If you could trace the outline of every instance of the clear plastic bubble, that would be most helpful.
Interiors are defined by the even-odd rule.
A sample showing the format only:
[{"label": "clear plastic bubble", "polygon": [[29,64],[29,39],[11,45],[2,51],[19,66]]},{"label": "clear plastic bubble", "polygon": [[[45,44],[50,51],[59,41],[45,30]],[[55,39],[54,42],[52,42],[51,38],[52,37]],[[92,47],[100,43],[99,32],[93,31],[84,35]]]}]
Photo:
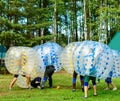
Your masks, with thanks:
[{"label": "clear plastic bubble", "polygon": [[39,67],[43,70],[41,71],[45,71],[46,66],[51,65],[53,65],[55,68],[56,69],[55,72],[60,71],[62,67],[60,60],[60,54],[63,49],[59,44],[52,42],[47,42],[47,43],[40,45],[38,50],[37,51],[38,55],[39,53],[39,60],[40,60],[39,64],[40,66]]},{"label": "clear plastic bubble", "polygon": [[[42,78],[44,74],[40,69],[41,68],[34,68],[30,75],[30,79],[32,82],[33,79],[37,77],[41,77]],[[21,75],[20,76],[19,74],[18,79],[16,83],[19,87],[23,88],[27,88],[26,82],[27,84],[26,79],[27,81],[26,77],[25,77]]]},{"label": "clear plastic bubble", "polygon": [[26,82],[26,77],[24,77],[21,75],[19,75],[16,83],[18,87],[19,86],[21,88],[27,88],[27,83],[26,85],[27,80]]},{"label": "clear plastic bubble", "polygon": [[36,51],[39,49],[40,45],[35,45],[37,46],[31,47]]},{"label": "clear plastic bubble", "polygon": [[104,46],[104,51],[100,53],[99,57],[96,62],[95,69],[96,67],[96,77],[101,78],[105,78],[109,77],[109,74],[112,69],[114,63],[112,62],[114,61],[113,58],[112,52],[110,48],[106,47],[106,49]]},{"label": "clear plastic bubble", "polygon": [[108,46],[98,42],[92,41],[83,41],[75,50],[73,53],[73,62],[75,69],[75,71],[79,74],[85,76],[83,75],[87,75],[94,76],[99,78],[103,78],[107,76],[108,76],[109,73],[112,67],[113,63],[114,62],[110,62],[112,61],[112,57],[111,59],[112,55],[110,49]]},{"label": "clear plastic bubble", "polygon": [[5,61],[6,66],[9,72],[13,74],[23,74],[21,75],[26,74],[30,74],[35,66],[37,66],[38,61],[36,52],[31,49],[33,48],[25,47],[11,47],[7,52],[6,54]]},{"label": "clear plastic bubble", "polygon": [[75,52],[76,47],[77,47],[82,43],[80,42],[73,42],[69,44],[68,44],[64,49],[61,54],[60,58],[61,64],[62,62],[63,67],[68,73],[73,74],[74,69],[72,57],[73,55],[74,50]]},{"label": "clear plastic bubble", "polygon": [[5,63],[6,67],[9,72],[13,74],[18,74],[21,68],[20,63],[21,55],[20,48],[18,47],[12,47],[6,52]]},{"label": "clear plastic bubble", "polygon": [[[20,46],[18,47],[12,47],[7,51],[5,59],[5,64],[8,71],[13,74],[24,75],[29,75],[31,78],[32,79],[38,76],[42,77],[43,74],[40,68],[39,67],[38,62],[39,64],[39,60],[38,55],[36,51],[29,47],[24,47]],[[21,88],[23,83],[26,84],[24,81],[25,80],[20,80],[21,81],[18,83],[17,83]],[[19,81],[19,77],[18,80]]]},{"label": "clear plastic bubble", "polygon": [[[32,80],[37,77],[39,77],[43,78],[44,73],[43,72],[40,68],[35,66],[32,70],[32,71],[29,76],[30,76],[30,80]],[[26,77],[25,77],[21,75],[20,76],[19,74],[18,79],[16,83],[19,87],[23,88],[27,88],[26,81]]]},{"label": "clear plastic bubble", "polygon": [[110,77],[117,78],[115,77],[120,77],[120,51],[114,50],[112,50],[113,58],[112,56],[114,64],[112,69],[112,73],[110,73]]}]

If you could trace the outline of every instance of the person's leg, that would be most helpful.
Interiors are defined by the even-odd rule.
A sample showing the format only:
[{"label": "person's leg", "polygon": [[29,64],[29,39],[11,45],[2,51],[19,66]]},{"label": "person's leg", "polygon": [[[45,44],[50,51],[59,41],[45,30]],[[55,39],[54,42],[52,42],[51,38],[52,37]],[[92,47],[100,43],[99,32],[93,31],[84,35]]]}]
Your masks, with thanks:
[{"label": "person's leg", "polygon": [[84,78],[84,97],[87,98],[88,96],[88,88],[89,76],[85,75]]},{"label": "person's leg", "polygon": [[55,67],[52,65],[48,66],[47,66],[45,71],[44,78],[42,84],[42,88],[44,88],[45,83],[47,80],[48,77],[49,79],[49,86],[52,87],[52,76],[55,70]]},{"label": "person's leg", "polygon": [[44,74],[44,78],[42,80],[42,85],[41,89],[43,89],[47,80],[49,76],[48,77],[49,69],[47,67]]},{"label": "person's leg", "polygon": [[117,88],[113,82],[112,83],[112,78],[109,78],[109,81],[113,89],[113,91],[117,90]]},{"label": "person's leg", "polygon": [[30,76],[28,75],[26,75],[26,84],[27,88],[30,88]]},{"label": "person's leg", "polygon": [[83,93],[84,91],[84,77],[80,75],[80,80]]},{"label": "person's leg", "polygon": [[43,89],[47,80],[47,77],[44,77],[42,81],[42,85],[41,89]]},{"label": "person's leg", "polygon": [[84,82],[84,97],[87,98],[88,94],[88,82]]},{"label": "person's leg", "polygon": [[93,85],[94,93],[95,97],[97,95],[96,90],[96,85],[97,84]]},{"label": "person's leg", "polygon": [[17,80],[17,79],[18,78],[14,77],[10,84],[9,89],[13,89],[12,88]]},{"label": "person's leg", "polygon": [[105,90],[109,90],[110,89],[110,85],[111,81],[110,78],[106,78],[105,81],[107,85],[107,88],[106,86]]},{"label": "person's leg", "polygon": [[117,90],[117,88],[113,82],[111,82],[112,88],[113,86],[113,91]]},{"label": "person's leg", "polygon": [[94,91],[93,95],[96,96],[97,95],[96,88],[96,77],[94,77],[90,76],[90,80],[92,80],[93,89]]},{"label": "person's leg", "polygon": [[48,78],[49,82],[49,87],[51,88],[53,86],[52,81],[52,76],[54,72],[54,70],[53,70],[49,73],[48,77],[49,75],[49,80]]},{"label": "person's leg", "polygon": [[107,87],[109,90],[110,86],[110,83],[108,81],[107,83]]},{"label": "person's leg", "polygon": [[19,75],[14,75],[14,77],[9,86],[10,91],[11,90],[17,80],[18,76]]},{"label": "person's leg", "polygon": [[74,70],[73,75],[72,83],[73,91],[72,89],[73,92],[76,91],[76,82],[77,74]]},{"label": "person's leg", "polygon": [[97,95],[96,90],[96,77],[90,77],[90,80],[92,80],[92,82],[94,93],[93,95],[96,96]]},{"label": "person's leg", "polygon": [[49,82],[49,86],[51,89],[52,85],[52,76],[49,76],[49,80],[48,78]]}]

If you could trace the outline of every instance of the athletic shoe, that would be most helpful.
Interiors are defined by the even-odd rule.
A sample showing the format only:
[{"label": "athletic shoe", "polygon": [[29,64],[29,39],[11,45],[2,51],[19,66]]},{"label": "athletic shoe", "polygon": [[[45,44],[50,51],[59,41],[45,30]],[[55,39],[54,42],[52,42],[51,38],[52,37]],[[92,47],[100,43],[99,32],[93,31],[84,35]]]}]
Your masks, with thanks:
[{"label": "athletic shoe", "polygon": [[117,87],[115,87],[114,86],[113,91],[117,90]]},{"label": "athletic shoe", "polygon": [[105,90],[109,90],[111,89],[107,87],[106,89],[105,87]]},{"label": "athletic shoe", "polygon": [[73,89],[72,92],[76,92],[76,89]]}]

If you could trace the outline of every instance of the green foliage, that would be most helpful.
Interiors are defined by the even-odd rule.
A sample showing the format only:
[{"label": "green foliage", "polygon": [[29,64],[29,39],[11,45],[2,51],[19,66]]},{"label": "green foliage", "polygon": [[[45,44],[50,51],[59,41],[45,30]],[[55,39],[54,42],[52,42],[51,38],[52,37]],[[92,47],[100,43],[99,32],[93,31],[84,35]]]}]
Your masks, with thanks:
[{"label": "green foliage", "polygon": [[3,45],[7,46],[7,44],[16,45],[22,45],[25,39],[22,35],[12,32],[8,31],[6,32],[2,32],[0,35],[0,43]]},{"label": "green foliage", "polygon": [[26,26],[19,24],[12,24],[12,28],[17,30],[22,29]]},{"label": "green foliage", "polygon": [[60,44],[63,48],[64,47],[68,44],[68,36],[67,36],[63,34],[59,34],[59,36],[57,36],[57,41],[56,42]]},{"label": "green foliage", "polygon": [[39,37],[35,37],[30,39],[28,39],[25,37],[23,35],[12,32],[6,31],[8,32],[2,32],[4,33],[0,34],[0,43],[3,45],[7,46],[7,44],[10,44],[14,46],[22,46],[20,45],[25,46],[29,46],[30,47],[36,45],[41,44],[42,39],[43,41],[47,41],[54,40],[52,39],[56,36],[54,34],[50,35],[43,36]]},{"label": "green foliage", "polygon": [[0,17],[0,25],[6,27],[12,28],[12,26],[9,20],[3,17]]},{"label": "green foliage", "polygon": [[31,24],[26,26],[25,29],[31,30],[29,29],[35,29],[44,28],[44,26],[48,27],[49,26],[53,23],[49,21],[50,22],[47,22],[40,24],[41,23],[37,24]]},{"label": "green foliage", "polygon": [[[91,40],[95,40],[99,41],[100,39],[100,35],[102,34],[106,34],[106,39],[108,42],[108,38],[112,36],[113,29],[115,33],[116,32],[120,30],[120,9],[119,5],[120,1],[116,0],[87,0],[89,1],[83,0],[72,0],[74,1],[68,0],[1,0],[0,3],[0,34],[1,34],[8,31],[11,33],[13,32],[18,35],[14,36],[14,35],[12,36],[17,38],[18,39],[10,38],[3,38],[7,40],[0,39],[2,44],[4,43],[9,49],[9,46],[16,45],[25,45],[30,46],[34,44],[40,43],[40,40],[43,41],[49,40],[46,35],[53,34],[58,34],[54,37],[57,37],[55,41],[63,44],[66,45],[68,40],[66,35],[64,36],[63,40],[60,39],[62,35],[59,34],[63,34],[67,33],[67,30],[69,30],[71,35],[71,39],[72,41],[85,40],[86,38]],[[39,42],[35,41],[38,39],[32,39],[36,37],[36,36],[43,37],[39,39]],[[85,27],[85,22],[87,26],[86,31],[84,27],[84,25]],[[49,31],[49,33],[48,34],[45,30]],[[20,43],[21,36],[22,38],[21,42]],[[19,36],[20,34],[20,39],[18,38]],[[45,37],[41,36],[43,35],[47,37]],[[84,34],[87,33],[87,35]],[[52,38],[49,39],[51,40],[53,37]],[[85,12],[84,10],[85,7]],[[86,18],[86,23],[85,21]],[[48,30],[51,29],[50,31]]]},{"label": "green foliage", "polygon": [[41,43],[41,41],[49,41],[53,40],[53,38],[57,35],[51,34],[53,35],[49,35],[38,37],[37,37],[30,39],[26,40],[24,44],[27,46],[32,47],[30,46],[40,45]]}]

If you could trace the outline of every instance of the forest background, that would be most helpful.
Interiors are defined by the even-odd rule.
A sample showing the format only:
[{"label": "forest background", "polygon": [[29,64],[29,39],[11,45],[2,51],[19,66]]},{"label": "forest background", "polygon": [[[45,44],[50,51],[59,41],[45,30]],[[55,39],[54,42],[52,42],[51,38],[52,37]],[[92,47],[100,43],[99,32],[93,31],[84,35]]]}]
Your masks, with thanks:
[{"label": "forest background", "polygon": [[78,41],[91,40],[98,41],[103,43],[108,44],[114,35],[114,34],[120,30],[120,0],[0,0],[0,44],[5,46],[8,48],[7,49],[12,46],[29,46],[31,47],[36,45],[41,44],[47,41],[52,41],[56,42],[61,45],[64,46],[71,42]]}]

